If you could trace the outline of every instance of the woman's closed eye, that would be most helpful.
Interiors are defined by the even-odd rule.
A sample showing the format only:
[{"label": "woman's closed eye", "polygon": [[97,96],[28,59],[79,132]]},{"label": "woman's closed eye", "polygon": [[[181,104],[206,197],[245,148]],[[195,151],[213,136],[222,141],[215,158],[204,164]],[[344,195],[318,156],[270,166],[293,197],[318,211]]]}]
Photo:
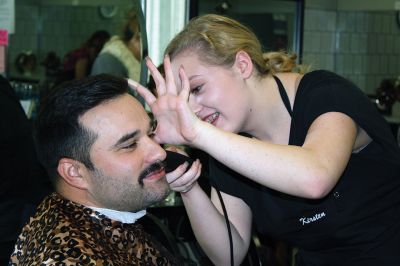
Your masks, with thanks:
[{"label": "woman's closed eye", "polygon": [[204,85],[200,85],[198,86],[197,86],[191,89],[190,92],[190,93],[195,95],[200,93],[203,86]]}]

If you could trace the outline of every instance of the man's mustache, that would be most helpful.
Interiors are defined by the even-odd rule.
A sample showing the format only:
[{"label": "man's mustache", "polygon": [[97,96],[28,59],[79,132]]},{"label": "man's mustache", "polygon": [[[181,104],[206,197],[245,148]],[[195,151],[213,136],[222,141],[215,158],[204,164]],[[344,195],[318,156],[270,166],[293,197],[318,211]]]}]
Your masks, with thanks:
[{"label": "man's mustache", "polygon": [[163,161],[159,161],[151,165],[144,170],[142,172],[139,177],[139,183],[143,188],[143,179],[150,174],[154,172],[158,172],[165,168],[165,164]]}]

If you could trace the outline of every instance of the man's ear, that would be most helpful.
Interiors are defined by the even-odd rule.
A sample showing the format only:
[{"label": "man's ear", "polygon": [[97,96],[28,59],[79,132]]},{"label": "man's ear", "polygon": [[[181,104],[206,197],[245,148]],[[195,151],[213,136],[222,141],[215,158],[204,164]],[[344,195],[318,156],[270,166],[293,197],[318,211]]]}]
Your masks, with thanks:
[{"label": "man's ear", "polygon": [[88,185],[86,177],[87,170],[85,166],[80,162],[73,159],[67,158],[63,158],[59,160],[58,167],[57,169],[59,174],[63,179],[63,180],[71,186],[74,187],[81,189],[85,189],[89,186]]},{"label": "man's ear", "polygon": [[236,53],[235,63],[234,64],[236,68],[239,72],[242,77],[242,78],[246,79],[250,77],[252,73],[253,69],[254,66],[252,61],[251,58],[248,53],[242,50],[241,50]]}]

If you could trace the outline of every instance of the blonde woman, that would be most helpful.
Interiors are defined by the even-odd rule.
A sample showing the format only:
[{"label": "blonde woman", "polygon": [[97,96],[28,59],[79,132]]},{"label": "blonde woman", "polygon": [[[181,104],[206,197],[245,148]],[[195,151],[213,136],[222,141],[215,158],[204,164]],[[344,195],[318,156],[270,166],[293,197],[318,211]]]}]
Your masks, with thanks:
[{"label": "blonde woman", "polygon": [[[157,98],[144,88],[131,83],[149,104],[158,122],[155,139],[161,143],[189,145],[207,152],[213,159],[209,167],[212,187],[211,201],[194,179],[182,178],[170,181],[170,186],[181,193],[195,234],[203,249],[216,265],[240,264],[248,250],[253,219],[258,232],[269,235],[298,247],[295,265],[400,265],[400,253],[398,249],[400,241],[400,153],[389,127],[361,90],[345,79],[328,71],[314,71],[304,74],[298,73],[294,56],[278,52],[264,54],[256,37],[248,28],[234,20],[218,15],[206,15],[193,19],[172,41],[167,48],[164,63],[166,78],[163,78],[149,59],[147,63],[157,84]],[[233,247],[232,253],[221,206],[215,189],[221,190],[230,223]],[[184,171],[186,166],[182,165],[177,171]]]}]

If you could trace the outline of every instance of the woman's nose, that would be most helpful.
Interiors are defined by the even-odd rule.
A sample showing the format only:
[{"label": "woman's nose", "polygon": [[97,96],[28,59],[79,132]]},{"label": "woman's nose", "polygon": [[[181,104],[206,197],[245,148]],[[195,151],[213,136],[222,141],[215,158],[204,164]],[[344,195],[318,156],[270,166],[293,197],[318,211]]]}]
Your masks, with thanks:
[{"label": "woman's nose", "polygon": [[189,99],[188,103],[191,110],[196,114],[200,111],[202,107],[201,106],[197,101],[195,98],[195,97],[190,96]]}]

